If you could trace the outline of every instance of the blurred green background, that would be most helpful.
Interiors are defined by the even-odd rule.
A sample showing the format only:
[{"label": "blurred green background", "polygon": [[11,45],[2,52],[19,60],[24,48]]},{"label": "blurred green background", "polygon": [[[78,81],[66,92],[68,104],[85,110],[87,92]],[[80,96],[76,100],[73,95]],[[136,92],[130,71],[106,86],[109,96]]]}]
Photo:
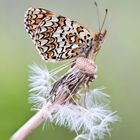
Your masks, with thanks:
[{"label": "blurred green background", "polygon": [[[23,24],[24,14],[28,7],[42,7],[57,12],[70,18],[76,20],[90,29],[94,32],[98,31],[97,15],[95,7],[92,0],[35,0],[0,0],[0,140],[8,140],[11,135],[25,122],[35,113],[30,110],[31,106],[28,102],[28,98],[29,82],[28,83],[29,70],[28,66],[34,62],[38,64],[47,64],[41,59],[32,42],[26,32]],[[105,140],[140,140],[140,63],[140,0],[115,0],[117,1],[110,0],[98,1],[101,20],[104,16],[104,9],[108,7],[109,11],[108,16],[104,27],[108,30],[108,34],[104,43],[101,51],[97,58],[98,70],[98,77],[93,87],[99,87],[103,86],[107,87],[106,92],[110,94],[111,106],[112,110],[117,110],[121,119],[120,122],[113,125],[113,130],[111,136],[106,136]],[[53,126],[48,124],[43,131],[42,126],[33,132],[26,140],[71,140],[76,135],[63,128]],[[51,67],[52,63],[48,63],[49,67]]]}]

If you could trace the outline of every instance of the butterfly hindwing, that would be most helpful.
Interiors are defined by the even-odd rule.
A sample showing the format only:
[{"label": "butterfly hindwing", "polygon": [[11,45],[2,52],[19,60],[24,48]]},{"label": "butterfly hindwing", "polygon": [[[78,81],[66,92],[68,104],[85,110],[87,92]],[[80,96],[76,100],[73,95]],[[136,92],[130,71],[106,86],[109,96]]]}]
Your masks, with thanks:
[{"label": "butterfly hindwing", "polygon": [[27,31],[31,37],[37,48],[42,57],[46,60],[51,61],[59,61],[75,57],[79,55],[84,51],[88,51],[93,43],[93,39],[91,33],[77,22],[63,16],[59,15],[56,14],[50,11],[42,9],[43,8],[31,8],[26,12],[25,19],[25,26]]}]

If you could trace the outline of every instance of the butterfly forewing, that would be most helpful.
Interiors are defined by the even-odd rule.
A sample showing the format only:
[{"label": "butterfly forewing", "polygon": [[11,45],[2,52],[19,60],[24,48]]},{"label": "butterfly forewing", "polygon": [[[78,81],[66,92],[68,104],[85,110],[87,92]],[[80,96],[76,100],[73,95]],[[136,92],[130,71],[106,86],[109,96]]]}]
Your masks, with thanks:
[{"label": "butterfly forewing", "polygon": [[90,48],[91,48],[93,43],[93,39],[91,33],[77,22],[63,16],[54,13],[50,11],[39,8],[31,8],[26,12],[25,17],[25,21],[24,21],[27,32],[28,32],[36,46],[39,52],[44,59],[50,61],[59,61],[75,57],[83,53],[87,53]]}]

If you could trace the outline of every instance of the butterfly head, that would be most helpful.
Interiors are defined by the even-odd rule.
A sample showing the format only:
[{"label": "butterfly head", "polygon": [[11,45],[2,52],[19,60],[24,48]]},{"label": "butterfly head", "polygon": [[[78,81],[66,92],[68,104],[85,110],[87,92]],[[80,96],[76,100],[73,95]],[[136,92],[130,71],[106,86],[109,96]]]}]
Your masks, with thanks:
[{"label": "butterfly head", "polygon": [[103,33],[99,32],[98,33],[94,33],[93,38],[95,43],[96,41],[96,44],[100,44],[104,42],[103,41],[107,33],[107,31],[106,29]]},{"label": "butterfly head", "polygon": [[93,38],[94,42],[93,46],[94,54],[93,55],[95,61],[96,56],[98,53],[101,47],[101,43],[102,44],[107,33],[107,31],[106,29],[103,33],[99,32],[93,34]]}]

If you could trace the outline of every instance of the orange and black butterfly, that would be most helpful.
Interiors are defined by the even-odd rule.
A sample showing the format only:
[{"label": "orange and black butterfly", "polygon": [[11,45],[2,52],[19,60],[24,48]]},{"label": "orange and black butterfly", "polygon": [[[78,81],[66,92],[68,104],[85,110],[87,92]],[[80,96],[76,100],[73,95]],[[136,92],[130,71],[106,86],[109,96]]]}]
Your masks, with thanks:
[{"label": "orange and black butterfly", "polygon": [[58,14],[56,14],[53,12],[40,8],[29,8],[26,13],[25,16],[24,22],[26,29],[33,41],[36,47],[43,59],[47,61],[60,61],[72,58],[78,57],[79,55],[83,54],[88,57],[90,52],[92,51],[92,52],[95,56],[96,54],[100,48],[104,38],[106,34],[106,30],[102,33],[101,34],[101,30],[97,33],[93,33],[91,32],[86,28],[81,25],[77,22],[75,21]]}]

